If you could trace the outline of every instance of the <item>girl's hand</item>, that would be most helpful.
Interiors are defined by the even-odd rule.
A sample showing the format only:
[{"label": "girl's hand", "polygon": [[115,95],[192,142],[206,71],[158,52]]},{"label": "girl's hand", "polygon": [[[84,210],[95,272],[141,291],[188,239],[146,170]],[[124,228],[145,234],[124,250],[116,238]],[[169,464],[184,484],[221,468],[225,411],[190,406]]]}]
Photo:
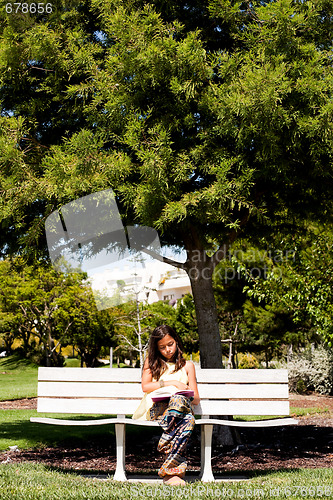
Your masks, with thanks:
[{"label": "girl's hand", "polygon": [[179,381],[175,380],[170,380],[169,382],[168,380],[168,385],[172,385],[177,387],[180,390],[187,390],[189,389],[188,385],[185,384]]}]

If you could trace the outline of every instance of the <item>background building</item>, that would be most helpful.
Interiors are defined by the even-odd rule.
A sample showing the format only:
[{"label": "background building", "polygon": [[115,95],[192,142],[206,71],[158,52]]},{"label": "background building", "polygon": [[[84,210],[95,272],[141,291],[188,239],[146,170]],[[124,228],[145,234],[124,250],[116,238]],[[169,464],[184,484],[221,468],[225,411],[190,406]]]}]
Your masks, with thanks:
[{"label": "background building", "polygon": [[137,262],[132,265],[125,265],[122,267],[115,267],[111,269],[106,269],[91,276],[93,290],[97,290],[110,299],[113,305],[115,305],[135,298],[136,294],[140,302],[152,303],[161,300],[169,301],[169,303],[174,304],[187,293],[191,293],[191,287],[189,278],[185,271],[180,268],[174,267],[156,260],[153,261]]}]

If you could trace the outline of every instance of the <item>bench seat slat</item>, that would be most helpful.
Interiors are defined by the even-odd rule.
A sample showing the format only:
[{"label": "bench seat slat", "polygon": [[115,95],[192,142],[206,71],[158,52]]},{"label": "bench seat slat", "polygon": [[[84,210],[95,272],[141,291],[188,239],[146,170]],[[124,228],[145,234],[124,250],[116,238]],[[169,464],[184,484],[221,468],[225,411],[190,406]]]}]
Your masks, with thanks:
[{"label": "bench seat slat", "polygon": [[85,382],[39,382],[38,387],[38,397],[55,397],[98,398],[121,397],[139,399],[143,397],[143,393],[141,387],[138,383],[132,383],[128,384],[112,382],[113,383],[97,382],[93,383]]},{"label": "bench seat slat", "polygon": [[[159,423],[156,421],[146,421],[132,420],[128,418],[113,418],[89,420],[72,420],[38,417],[31,417],[30,421],[34,423],[40,423],[64,426],[90,426],[109,425],[122,423],[126,424],[146,426],[152,426],[159,427]],[[225,420],[209,419],[196,419],[196,425],[204,425],[209,424],[233,427],[271,427],[291,425],[295,425],[299,422],[292,418],[277,418],[279,419],[250,421]]]},{"label": "bench seat slat", "polygon": [[[39,382],[38,387],[38,397],[72,397],[105,398],[112,397],[141,398],[143,395],[141,384],[135,383],[128,384],[112,382],[97,382],[93,383],[87,382]],[[288,399],[288,386],[280,384],[200,384],[200,397],[203,399],[242,399]]]},{"label": "bench seat slat", "polygon": [[[133,414],[138,405],[140,400],[125,400],[117,399],[113,400],[107,399],[94,399],[90,398],[80,399],[52,398],[38,398],[37,411],[45,413],[94,414],[126,414],[128,415]],[[200,415],[289,415],[289,401],[216,401],[202,400],[199,405],[195,407],[195,414]]]},{"label": "bench seat slat", "polygon": [[298,424],[298,420],[291,418],[276,418],[274,419],[268,419],[252,421],[234,420],[226,420],[208,419],[204,419],[196,420],[196,425],[204,425],[208,424],[221,425],[233,427],[272,427],[290,425],[294,425]]},{"label": "bench seat slat", "polygon": [[45,417],[31,417],[30,421],[34,423],[41,423],[57,425],[68,426],[88,426],[109,425],[119,423],[131,424],[135,425],[152,426],[159,427],[159,423],[156,421],[136,421],[129,418],[113,418],[88,420],[72,420],[60,419]]}]

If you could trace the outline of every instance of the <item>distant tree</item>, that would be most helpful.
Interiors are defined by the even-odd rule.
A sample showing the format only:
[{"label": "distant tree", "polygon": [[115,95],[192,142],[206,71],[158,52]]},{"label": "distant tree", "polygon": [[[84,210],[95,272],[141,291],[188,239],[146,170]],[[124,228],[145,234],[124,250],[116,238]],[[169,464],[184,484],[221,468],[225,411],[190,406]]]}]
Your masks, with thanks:
[{"label": "distant tree", "polygon": [[165,301],[158,301],[151,304],[143,303],[136,301],[125,303],[112,310],[112,314],[115,318],[115,327],[118,339],[118,345],[117,350],[122,349],[128,352],[130,358],[139,356],[140,364],[142,368],[147,349],[149,337],[155,327],[162,324],[167,324],[175,328],[176,318],[176,313],[175,308]]},{"label": "distant tree", "polygon": [[47,365],[52,364],[57,366],[62,364],[62,357],[56,349],[60,344],[55,340],[54,313],[56,309],[56,298],[64,291],[65,285],[62,278],[52,269],[48,269],[42,266],[27,266],[17,259],[13,262],[5,261],[1,262],[0,270],[1,274],[0,307],[2,316],[6,318],[15,338],[21,342],[23,351],[27,355],[31,354],[36,337]]},{"label": "distant tree", "polygon": [[12,353],[13,344],[15,340],[15,336],[14,332],[16,331],[15,316],[14,314],[7,313],[0,310],[0,334],[1,348],[8,353]]},{"label": "distant tree", "polygon": [[188,354],[198,353],[199,349],[199,342],[198,327],[196,319],[196,313],[194,301],[192,294],[187,294],[182,298],[177,301],[176,314],[176,320],[175,327],[183,343],[185,352]]},{"label": "distant tree", "polygon": [[[216,269],[214,277],[214,287],[222,338],[226,339],[234,336],[237,352],[246,352],[263,353],[266,364],[275,356],[282,357],[286,355],[288,346],[297,348],[306,346],[320,339],[310,315],[305,313],[304,307],[302,313],[297,301],[287,299],[288,290],[295,288],[295,295],[300,284],[299,277],[295,276],[292,282],[290,281],[291,269],[298,270],[299,253],[302,247],[309,247],[309,233],[306,237],[276,234],[275,241],[276,246],[266,247],[255,247],[251,242],[243,240],[234,245],[231,249],[228,262],[221,263]],[[311,260],[314,256],[313,252],[309,250],[307,265],[312,267]],[[310,296],[306,292],[303,298],[305,304]],[[327,254],[321,265],[327,265]],[[228,349],[225,345],[225,354]]]},{"label": "distant tree", "polygon": [[112,315],[106,310],[98,311],[95,302],[91,288],[86,285],[79,282],[75,282],[67,286],[62,295],[57,300],[57,309],[54,315],[56,326],[57,336],[62,339],[62,346],[73,345],[81,358],[81,366],[93,367],[98,366],[98,358],[103,348],[113,347],[117,344],[114,335],[114,323]]},{"label": "distant tree", "polygon": [[[184,298],[177,301],[177,305],[172,305],[167,301],[159,301],[149,304],[131,302],[125,303],[110,309],[110,313],[114,319],[115,335],[117,339],[117,352],[125,352],[130,359],[139,356],[140,358],[140,366],[142,366],[148,345],[149,337],[154,328],[162,324],[167,324],[175,329],[179,335],[183,344],[185,353],[190,354],[198,351],[198,337],[193,298],[189,293]],[[141,332],[141,336],[139,338],[139,328]]]},{"label": "distant tree", "polygon": [[116,350],[126,352],[130,360],[139,358],[139,365],[142,369],[149,336],[148,328],[144,324],[145,319],[149,314],[146,304],[141,303],[137,300],[125,303],[113,308],[111,313],[114,317],[117,342],[117,346]]},{"label": "distant tree", "polygon": [[12,339],[18,339],[26,356],[39,356],[41,364],[60,366],[64,363],[61,353],[61,348],[68,344],[75,344],[87,366],[92,366],[103,345],[109,346],[112,341],[112,320],[105,311],[97,312],[91,289],[83,280],[81,275],[70,274],[66,275],[57,273],[54,269],[48,266],[40,265],[31,266],[18,259],[12,262],[6,261],[0,262],[0,275],[1,279],[0,294],[0,328],[5,333],[4,340],[7,340],[8,346],[12,344]]},{"label": "distant tree", "polygon": [[242,328],[243,341],[241,350],[259,353],[263,352],[267,369],[269,366],[269,361],[276,356],[281,358],[286,354],[283,350],[289,343],[288,332],[286,329],[287,322],[283,314],[279,315],[277,309],[269,305],[262,307],[253,304],[248,299],[244,305],[243,310],[244,314]]},{"label": "distant tree", "polygon": [[293,341],[301,340],[303,334],[303,344],[310,341],[319,343],[324,341],[330,348],[333,344],[333,330],[332,323],[333,311],[332,307],[333,299],[332,289],[333,249],[333,235],[331,226],[313,226],[304,236],[289,236],[293,241],[295,251],[293,259],[284,259],[279,265],[280,273],[270,273],[266,280],[251,280],[247,291],[250,297],[284,309],[291,317],[295,327],[299,329],[299,336]]}]

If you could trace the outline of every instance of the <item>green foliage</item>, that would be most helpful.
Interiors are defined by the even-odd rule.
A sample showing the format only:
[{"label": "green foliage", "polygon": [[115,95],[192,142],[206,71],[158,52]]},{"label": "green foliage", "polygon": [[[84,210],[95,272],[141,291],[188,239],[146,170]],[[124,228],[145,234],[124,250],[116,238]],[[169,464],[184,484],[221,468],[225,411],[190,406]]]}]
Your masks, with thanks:
[{"label": "green foliage", "polygon": [[244,354],[241,353],[238,357],[238,368],[241,369],[255,369],[259,368],[259,362],[257,358],[252,354],[248,353]]},{"label": "green foliage", "polygon": [[250,279],[246,290],[250,297],[271,304],[274,309],[278,307],[288,313],[294,324],[295,329],[299,330],[301,338],[302,332],[306,335],[309,341],[322,339],[329,347],[332,343],[333,334],[332,325],[332,286],[331,288],[333,255],[332,251],[333,239],[331,227],[327,225],[309,227],[305,235],[290,236],[286,242],[281,241],[282,246],[292,251],[289,258],[284,258],[278,263],[272,263],[271,271],[267,273],[266,280]]},{"label": "green foliage", "polygon": [[87,365],[93,366],[102,347],[112,345],[113,339],[113,327],[112,320],[106,311],[97,312],[91,289],[83,280],[82,276],[71,273],[67,275],[57,273],[50,267],[43,265],[29,266],[18,259],[12,262],[5,260],[0,263],[1,286],[0,291],[0,334],[9,352],[14,340],[18,340],[21,344],[24,355],[29,357],[39,364],[53,364],[60,367],[63,363],[63,358],[61,354],[61,347],[70,344],[76,346]]},{"label": "green foliage", "polygon": [[115,345],[113,319],[107,310],[98,311],[95,304],[93,294],[91,288],[80,280],[74,279],[64,290],[63,294],[56,300],[57,308],[54,313],[55,327],[57,332],[56,336],[60,339],[63,346],[69,345],[74,345],[80,356],[82,361],[89,367],[93,367],[97,365],[99,356],[103,347],[110,347]]},{"label": "green foliage", "polygon": [[[205,224],[210,224],[210,236],[217,223],[220,236],[229,227],[238,227],[246,214],[255,214],[264,221],[290,210],[313,211],[314,199],[319,203],[329,201],[324,191],[330,181],[331,149],[331,104],[332,76],[328,50],[331,39],[323,28],[329,21],[331,6],[320,1],[293,3],[282,0],[243,9],[238,2],[204,2],[194,17],[182,6],[157,2],[150,4],[95,0],[91,5],[75,1],[66,9],[60,0],[47,21],[37,16],[25,16],[30,29],[23,32],[18,16],[6,17],[3,32],[1,78],[3,108],[14,112],[15,116],[25,118],[27,128],[24,137],[29,149],[22,146],[14,153],[24,157],[31,174],[21,191],[26,194],[34,186],[36,199],[39,195],[49,206],[110,186],[116,190],[128,216],[165,232],[174,227],[168,238],[182,240],[178,231],[195,221],[200,231],[200,239],[208,243]],[[9,196],[12,201],[18,194],[18,185],[16,181]],[[21,211],[33,201],[27,197],[19,202]],[[15,38],[18,57],[14,59],[12,43]]]},{"label": "green foliage", "polygon": [[[45,251],[44,218],[60,205],[79,197],[102,189],[113,188],[126,224],[145,224],[158,230],[164,243],[177,244],[187,250],[188,260],[184,266],[187,271],[209,269],[208,281],[217,262],[223,258],[223,251],[244,229],[246,235],[271,237],[279,227],[286,231],[299,227],[304,219],[332,220],[332,75],[331,52],[332,3],[327,0],[292,2],[288,0],[246,2],[213,0],[181,2],[155,0],[151,2],[112,0],[72,1],[57,0],[50,16],[18,15],[8,16],[1,10],[0,71],[1,129],[0,188],[5,200],[0,205],[2,253],[26,251],[39,256]],[[201,350],[210,364],[209,352],[220,358],[217,318],[211,286],[204,290],[191,276]],[[200,252],[200,261],[194,261],[194,251]]]},{"label": "green foliage", "polygon": [[297,380],[296,385],[296,389],[295,387],[293,388],[297,393],[304,394],[307,390],[307,386],[304,380],[300,378],[300,379]]},{"label": "green foliage", "polygon": [[[228,259],[217,266],[214,276],[214,287],[222,339],[232,338],[235,342],[234,347],[238,353],[250,351],[257,354],[260,358],[263,356],[267,365],[275,356],[284,357],[286,344],[303,345],[307,337],[304,331],[298,331],[297,327],[292,320],[292,315],[287,308],[280,303],[267,300],[259,300],[261,287],[271,275],[280,270],[279,265],[285,256],[282,249],[266,249],[253,246],[250,241],[244,239],[234,244],[230,249]],[[259,283],[257,295],[252,293],[253,284]],[[224,342],[224,354],[228,355],[229,346]],[[311,340],[310,333],[307,340]]]},{"label": "green foliage", "polygon": [[199,348],[199,340],[198,327],[196,319],[195,305],[192,294],[186,294],[182,299],[178,301],[177,305],[176,314],[176,320],[175,327],[182,341],[184,348],[185,353],[190,354],[196,353]]}]

